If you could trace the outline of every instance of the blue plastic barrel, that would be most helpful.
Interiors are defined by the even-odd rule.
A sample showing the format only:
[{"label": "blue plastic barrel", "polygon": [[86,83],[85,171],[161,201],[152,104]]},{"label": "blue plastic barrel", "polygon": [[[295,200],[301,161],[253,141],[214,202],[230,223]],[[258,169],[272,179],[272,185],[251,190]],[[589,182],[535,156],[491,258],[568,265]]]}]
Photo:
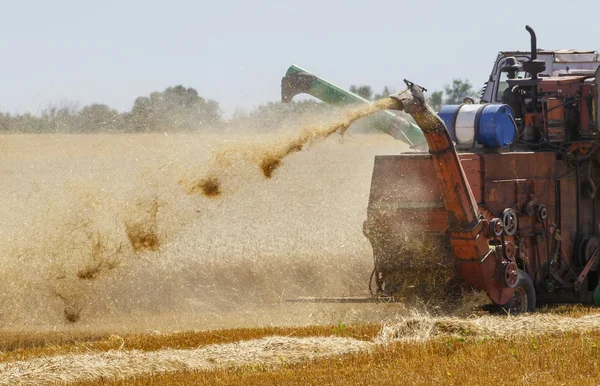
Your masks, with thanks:
[{"label": "blue plastic barrel", "polygon": [[455,120],[458,112],[463,105],[445,105],[441,107],[439,113],[438,111],[438,116],[442,119],[449,133],[452,140],[456,143],[457,141],[455,130]]},{"label": "blue plastic barrel", "polygon": [[442,107],[438,115],[444,123],[449,133],[452,140],[456,143],[458,147],[470,146],[475,136],[476,143],[489,147],[508,147],[515,139],[516,128],[514,120],[514,114],[510,106],[503,104],[482,104],[478,105],[470,104],[464,104],[462,105],[447,105]]},{"label": "blue plastic barrel", "polygon": [[477,142],[486,146],[493,147],[505,147],[511,144],[515,139],[516,129],[514,119],[514,114],[510,106],[503,104],[489,104],[484,107],[479,119],[479,128],[477,137]]}]

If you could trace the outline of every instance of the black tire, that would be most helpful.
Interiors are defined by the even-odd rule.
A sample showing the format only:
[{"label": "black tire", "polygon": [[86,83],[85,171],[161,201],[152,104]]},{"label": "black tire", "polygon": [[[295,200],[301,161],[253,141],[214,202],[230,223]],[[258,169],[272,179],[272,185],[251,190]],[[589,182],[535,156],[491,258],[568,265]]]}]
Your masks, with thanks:
[{"label": "black tire", "polygon": [[512,300],[501,306],[504,312],[512,314],[517,314],[529,312],[535,312],[536,306],[536,297],[535,290],[532,279],[530,277],[525,271],[519,269],[519,277]]}]

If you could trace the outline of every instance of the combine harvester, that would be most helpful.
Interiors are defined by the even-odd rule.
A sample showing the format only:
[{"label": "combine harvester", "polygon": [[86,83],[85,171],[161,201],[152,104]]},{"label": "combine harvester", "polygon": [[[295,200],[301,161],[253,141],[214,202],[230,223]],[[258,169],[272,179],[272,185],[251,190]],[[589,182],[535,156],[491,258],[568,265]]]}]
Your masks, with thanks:
[{"label": "combine harvester", "polygon": [[[398,103],[397,109],[410,114],[423,132],[430,153],[376,156],[364,233],[372,245],[375,263],[373,275],[376,297],[393,297],[402,287],[405,277],[419,277],[417,270],[435,270],[436,266],[450,267],[454,277],[471,287],[485,292],[495,305],[513,313],[534,311],[537,303],[600,303],[600,253],[597,184],[600,179],[600,154],[597,150],[600,136],[600,91],[596,79],[600,79],[598,52],[591,51],[538,51],[534,31],[527,25],[531,38],[531,52],[503,52],[499,54],[479,104],[468,103],[443,107],[438,115],[427,106],[423,88],[405,80],[408,89],[392,96]],[[412,241],[407,235],[430,238],[447,247],[448,254],[435,254],[420,265],[402,244]]]}]

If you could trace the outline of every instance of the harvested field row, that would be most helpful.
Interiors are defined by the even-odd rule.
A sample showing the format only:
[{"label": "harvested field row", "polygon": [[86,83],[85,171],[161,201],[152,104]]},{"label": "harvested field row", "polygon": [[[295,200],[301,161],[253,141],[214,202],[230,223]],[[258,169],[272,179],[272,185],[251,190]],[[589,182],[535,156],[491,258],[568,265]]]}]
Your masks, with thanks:
[{"label": "harvested field row", "polygon": [[[306,337],[338,335],[363,340],[371,340],[378,336],[386,335],[401,340],[423,340],[448,333],[448,326],[462,326],[470,331],[486,331],[487,336],[504,336],[507,323],[518,332],[544,327],[546,332],[560,332],[580,328],[595,327],[600,310],[593,307],[573,306],[559,306],[561,307],[540,308],[535,316],[506,319],[493,317],[448,318],[414,314],[412,317],[403,317],[389,313],[373,315],[389,321],[382,330],[382,323],[364,323],[357,320],[367,318],[355,310],[356,319],[352,321],[345,319],[351,315],[347,312],[338,316],[341,321],[336,325],[327,324],[319,325],[213,329],[202,331],[166,332],[155,331],[144,333],[129,333],[115,330],[110,332],[70,329],[55,331],[38,331],[34,330],[12,331],[8,330],[0,331],[0,361],[5,362],[59,354],[99,352],[118,349],[129,350],[152,351],[164,348],[181,349],[193,348],[213,344],[221,344],[266,337],[276,335],[291,337]],[[406,312],[398,305],[393,305],[402,313]],[[362,312],[367,312],[373,309],[369,308]],[[555,331],[548,331],[549,327]]]},{"label": "harvested field row", "polygon": [[277,335],[293,338],[338,335],[363,340],[371,340],[381,331],[381,324],[368,323],[351,325],[327,325],[319,326],[285,327],[241,328],[204,331],[195,331],[171,333],[161,333],[157,331],[153,333],[124,335],[77,332],[64,332],[24,333],[8,332],[0,333],[0,362],[6,362],[67,354],[76,354],[117,350],[155,351],[166,348],[182,350],[187,349],[192,349],[213,344],[224,344],[261,338]]},{"label": "harvested field row", "polygon": [[[572,347],[572,342],[589,342],[588,349],[593,350],[600,334],[600,314],[572,317],[549,314],[539,314],[515,317],[486,316],[467,318],[435,317],[416,315],[386,325],[372,338],[376,325],[350,326],[326,326],[299,329],[284,336],[285,329],[239,330],[238,342],[204,346],[203,342],[211,341],[216,336],[226,340],[233,337],[232,331],[174,334],[160,338],[149,336],[145,345],[141,336],[138,341],[112,336],[112,343],[101,342],[88,346],[75,346],[70,353],[40,357],[40,350],[30,359],[6,361],[0,364],[0,373],[8,385],[23,382],[47,383],[52,382],[81,382],[101,379],[150,381],[147,374],[177,374],[174,379],[178,377],[229,377],[229,373],[252,377],[252,371],[263,371],[283,366],[274,372],[285,372],[285,366],[326,356],[337,357],[350,355],[365,361],[374,356],[388,356],[399,347],[420,352],[425,348],[432,349],[442,341],[453,350],[455,344],[477,344],[492,348],[508,344],[516,346],[545,339],[565,339]],[[244,337],[257,336],[268,331],[278,335],[243,341]],[[318,361],[301,368],[330,366]],[[311,332],[318,336],[297,337]],[[339,361],[331,360],[326,363],[334,364]],[[55,353],[70,351],[64,348]],[[205,347],[194,348],[194,344]],[[121,345],[115,349],[111,345]]]},{"label": "harvested field row", "polygon": [[168,349],[149,352],[112,350],[107,352],[71,355],[64,355],[0,364],[1,384],[11,385],[26,384],[45,384],[55,382],[73,382],[94,379],[117,379],[151,373],[171,373],[184,370],[200,370],[257,364],[264,366],[272,366],[285,362],[294,362],[313,359],[324,356],[339,355],[366,350],[374,344],[349,338],[331,337],[305,338],[278,337],[271,337],[261,339],[218,345],[213,345],[197,349],[180,350]]},{"label": "harvested field row", "polygon": [[363,352],[293,364],[283,363],[271,369],[257,365],[206,371],[185,371],[173,374],[154,374],[109,381],[82,382],[78,385],[171,385],[194,384],[219,385],[420,385],[522,385],[597,385],[600,381],[600,369],[598,369],[600,332],[571,333],[554,336],[541,336],[529,339],[517,338],[504,339],[440,338],[425,342],[399,342],[384,346],[377,346],[369,353]]},{"label": "harvested field row", "polygon": [[592,314],[579,317],[565,317],[548,313],[544,314],[523,315],[514,317],[508,316],[486,316],[465,318],[449,317],[436,317],[432,318],[416,314],[414,316],[402,318],[400,322],[392,323],[385,325],[375,341],[382,344],[399,341],[427,341],[441,336],[448,337],[502,338],[544,335],[557,335],[566,333],[596,331],[600,330],[600,313]]}]

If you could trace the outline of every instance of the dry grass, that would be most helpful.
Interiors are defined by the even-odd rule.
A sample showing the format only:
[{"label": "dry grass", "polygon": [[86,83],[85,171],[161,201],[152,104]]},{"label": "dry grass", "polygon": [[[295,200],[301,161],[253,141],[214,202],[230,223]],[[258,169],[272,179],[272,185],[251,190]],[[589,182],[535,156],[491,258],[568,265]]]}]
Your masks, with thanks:
[{"label": "dry grass", "polygon": [[19,384],[45,384],[53,382],[62,382],[69,383],[89,379],[106,379],[125,378],[142,374],[157,373],[173,373],[179,371],[193,369],[211,369],[226,366],[239,366],[257,363],[272,366],[281,363],[283,357],[290,362],[297,362],[327,356],[363,351],[367,348],[372,347],[372,343],[349,338],[331,337],[321,337],[299,338],[275,336],[261,339],[182,350],[166,349],[148,352],[134,351],[111,351],[99,353],[89,353],[38,358],[22,362],[0,363],[1,383],[14,385]]},{"label": "dry grass", "polygon": [[399,341],[411,341],[415,342],[431,340],[441,336],[449,337],[505,338],[544,335],[542,334],[555,335],[573,332],[592,331],[600,331],[600,314],[597,309],[594,313],[576,317],[563,316],[549,313],[515,316],[473,316],[465,318],[453,317],[430,317],[426,315],[416,313],[412,316],[400,317],[399,321],[385,325],[375,341],[381,344]]},{"label": "dry grass", "polygon": [[339,335],[364,340],[372,340],[377,336],[384,341],[426,339],[441,335],[447,335],[458,331],[461,335],[465,331],[478,331],[487,336],[494,337],[506,336],[505,329],[515,333],[531,332],[539,329],[542,332],[556,333],[565,332],[565,328],[585,330],[592,328],[600,312],[596,307],[573,305],[563,305],[555,307],[541,307],[536,314],[530,317],[512,319],[485,316],[473,317],[467,319],[459,318],[439,317],[435,318],[424,315],[387,317],[388,322],[382,331],[382,323],[342,323],[335,325],[319,325],[283,327],[236,328],[166,333],[161,332],[129,334],[79,330],[54,332],[50,331],[0,331],[0,361],[10,361],[43,356],[120,349],[150,351],[158,350],[166,347],[176,349],[195,348],[203,345],[229,343],[244,340],[257,339],[274,335],[301,337]]},{"label": "dry grass", "polygon": [[0,333],[0,362],[14,361],[46,356],[95,352],[103,352],[120,349],[127,350],[154,351],[165,348],[178,349],[185,349],[196,348],[212,344],[221,344],[261,338],[276,335],[291,337],[307,337],[337,335],[364,340],[369,340],[375,337],[381,328],[381,324],[349,324],[342,327],[333,325],[293,327],[275,327],[222,329],[207,331],[194,331],[171,333],[128,334],[120,335],[108,333],[78,332],[63,332],[59,333],[47,332],[6,332]]},{"label": "dry grass", "polygon": [[[44,334],[37,341],[33,341],[34,334],[24,334],[20,336],[5,334],[4,341],[5,349],[14,350],[0,356],[0,384],[45,384],[51,382],[64,382],[107,377],[122,377],[155,371],[174,372],[188,368],[214,368],[226,363],[233,365],[243,365],[255,361],[277,364],[282,356],[294,361],[363,350],[373,344],[368,341],[376,335],[381,326],[365,324],[344,326],[314,326],[298,328],[273,328],[237,329],[169,334],[142,334],[122,337],[117,335],[99,336]],[[40,347],[22,348],[30,345],[40,345]]]},{"label": "dry grass", "polygon": [[[512,370],[510,380],[526,377],[540,367],[551,376],[566,379],[565,367],[555,367],[558,357],[576,360],[575,369],[588,376],[597,357],[597,345],[600,340],[600,314],[595,310],[578,307],[561,307],[557,313],[543,312],[539,314],[510,317],[484,316],[467,318],[435,317],[419,314],[386,324],[378,334],[379,325],[318,326],[293,329],[244,329],[159,335],[113,336],[86,344],[77,343],[52,350],[51,346],[26,350],[5,358],[0,370],[6,380],[13,382],[49,382],[54,381],[87,382],[91,384],[186,384],[191,383],[214,384],[285,384],[302,382],[313,384],[366,384],[374,382],[389,384],[393,380],[414,380],[418,384],[435,382],[464,384],[483,383],[486,366],[506,361]],[[573,378],[577,383],[588,378]],[[468,374],[475,374],[476,378],[470,379]]]},{"label": "dry grass", "polygon": [[82,385],[162,385],[201,384],[212,385],[369,385],[487,385],[491,384],[580,385],[596,385],[600,380],[600,372],[598,368],[600,332],[563,334],[556,336],[542,336],[526,339],[496,339],[454,338],[438,339],[421,343],[396,343],[376,348],[370,353],[359,353],[295,364],[282,363],[274,368],[258,364],[242,367],[204,371],[190,371],[173,374],[154,374],[114,381],[107,379],[101,381],[80,383]]},{"label": "dry grass", "polygon": [[[199,371],[182,371],[172,374],[142,375],[115,380],[103,379],[104,384],[118,385],[191,384],[231,385],[236,384],[254,385],[305,384],[357,385],[364,384],[509,384],[514,383],[537,384],[596,384],[600,379],[598,367],[600,336],[600,315],[597,310],[581,307],[563,306],[555,310],[559,314],[545,313],[514,318],[498,317],[483,317],[470,319],[413,317],[385,327],[375,340],[380,344],[349,354],[339,355],[297,363],[282,356],[280,363],[254,361],[241,366],[231,364],[219,369]],[[88,385],[100,384],[94,381],[82,383]],[[578,316],[562,316],[557,314]]]}]

